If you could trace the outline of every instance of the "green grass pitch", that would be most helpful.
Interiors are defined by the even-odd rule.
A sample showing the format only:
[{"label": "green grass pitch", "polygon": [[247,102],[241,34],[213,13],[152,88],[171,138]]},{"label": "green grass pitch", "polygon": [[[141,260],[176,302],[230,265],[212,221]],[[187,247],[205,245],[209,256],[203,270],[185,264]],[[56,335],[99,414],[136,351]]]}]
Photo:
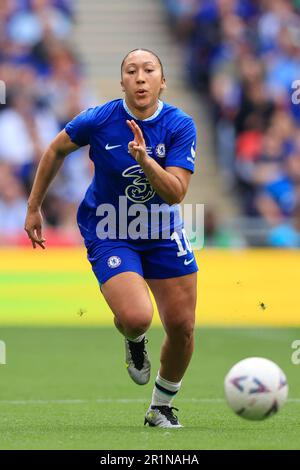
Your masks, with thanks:
[{"label": "green grass pitch", "polygon": [[[291,343],[296,339],[300,339],[300,329],[206,328],[197,328],[195,354],[174,405],[179,408],[179,417],[184,429],[171,430],[143,427],[143,419],[151,397],[153,384],[159,364],[159,348],[164,335],[161,328],[152,328],[149,332],[149,351],[152,362],[151,382],[145,386],[137,386],[130,380],[125,368],[123,342],[117,331],[109,327],[73,328],[3,327],[0,331],[0,339],[5,341],[7,350],[7,365],[0,365],[0,449],[152,449],[300,449],[300,382],[299,378],[300,366],[291,364]],[[285,406],[278,414],[263,422],[249,422],[238,417],[227,407],[223,395],[223,380],[226,373],[233,364],[243,358],[254,355],[267,357],[278,363],[286,373],[290,387],[289,400]]]}]

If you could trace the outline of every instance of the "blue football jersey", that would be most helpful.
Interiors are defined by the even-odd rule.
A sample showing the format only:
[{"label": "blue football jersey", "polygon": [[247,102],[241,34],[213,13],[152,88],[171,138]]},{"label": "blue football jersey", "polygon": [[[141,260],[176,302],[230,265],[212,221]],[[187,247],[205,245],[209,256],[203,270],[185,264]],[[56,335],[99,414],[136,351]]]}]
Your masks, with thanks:
[{"label": "blue football jersey", "polygon": [[148,234],[160,234],[164,228],[167,218],[161,217],[157,219],[152,215],[157,212],[168,216],[171,221],[171,232],[181,222],[177,205],[168,206],[152,187],[142,169],[128,151],[128,143],[133,140],[133,134],[125,121],[129,119],[134,119],[142,130],[146,145],[148,155],[152,158],[162,167],[174,166],[181,167],[194,173],[194,166],[196,139],[196,129],[192,118],[177,108],[161,101],[156,112],[148,119],[140,120],[133,116],[126,104],[125,100],[117,99],[96,107],[85,110],[68,123],[65,129],[72,141],[79,146],[90,145],[89,155],[94,164],[95,172],[93,179],[78,210],[77,221],[82,235],[85,239],[104,238],[125,238],[132,239],[130,233],[124,233],[124,226],[129,227],[132,220],[136,220],[139,213],[139,223]]}]

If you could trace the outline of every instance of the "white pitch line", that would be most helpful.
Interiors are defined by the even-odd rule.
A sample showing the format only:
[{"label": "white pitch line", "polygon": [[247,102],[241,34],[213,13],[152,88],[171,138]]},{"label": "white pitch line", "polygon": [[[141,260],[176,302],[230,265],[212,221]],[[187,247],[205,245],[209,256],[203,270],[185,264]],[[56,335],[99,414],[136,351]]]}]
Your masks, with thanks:
[{"label": "white pitch line", "polygon": [[[61,404],[85,404],[94,402],[95,403],[119,403],[124,404],[141,403],[148,402],[150,398],[138,398],[134,399],[124,398],[109,399],[110,398],[105,398],[101,399],[90,400],[86,399],[70,399],[62,400],[64,399],[56,400],[0,400],[0,404],[21,405],[38,405]],[[219,402],[221,403],[225,401],[224,399],[214,398],[213,399],[207,398],[199,399],[193,398],[188,399],[177,399],[177,401],[182,402],[186,402],[215,403]]]},{"label": "white pitch line", "polygon": [[[33,405],[72,404],[70,405],[77,404],[100,403],[118,403],[122,404],[143,403],[148,403],[149,398],[139,398],[133,399],[125,398],[109,399],[102,398],[104,399],[94,399],[96,400],[88,399],[71,399],[49,400],[0,400],[0,405]],[[219,398],[201,398],[179,399],[179,398],[175,401],[185,403],[225,403],[225,399]],[[287,400],[290,403],[300,403],[300,398],[291,398]]]},{"label": "white pitch line", "polygon": [[0,400],[0,404],[22,405],[39,405],[58,404],[78,404],[87,403],[90,401],[86,400],[81,400],[77,399],[75,400]]}]

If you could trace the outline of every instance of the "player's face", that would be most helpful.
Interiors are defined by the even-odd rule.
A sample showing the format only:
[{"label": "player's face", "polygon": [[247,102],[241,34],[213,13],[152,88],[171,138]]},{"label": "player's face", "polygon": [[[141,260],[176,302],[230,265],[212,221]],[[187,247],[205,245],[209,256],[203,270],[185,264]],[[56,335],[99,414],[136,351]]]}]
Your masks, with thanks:
[{"label": "player's face", "polygon": [[122,78],[121,85],[125,95],[126,102],[129,107],[138,118],[145,119],[150,116],[156,111],[158,99],[161,92],[165,87],[165,80],[162,76],[161,68],[158,59],[147,51],[135,51],[128,56],[124,63],[122,71]]}]

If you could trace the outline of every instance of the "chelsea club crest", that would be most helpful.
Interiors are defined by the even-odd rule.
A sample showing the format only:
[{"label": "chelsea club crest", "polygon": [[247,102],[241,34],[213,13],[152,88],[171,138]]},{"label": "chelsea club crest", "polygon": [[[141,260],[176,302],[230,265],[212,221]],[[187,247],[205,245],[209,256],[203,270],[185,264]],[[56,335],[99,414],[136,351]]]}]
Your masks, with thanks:
[{"label": "chelsea club crest", "polygon": [[164,143],[161,143],[157,145],[155,149],[155,154],[160,158],[164,158],[166,156],[165,145]]},{"label": "chelsea club crest", "polygon": [[113,269],[118,267],[119,265],[120,267],[121,262],[121,258],[118,256],[112,256],[108,259],[107,263],[109,267]]}]

